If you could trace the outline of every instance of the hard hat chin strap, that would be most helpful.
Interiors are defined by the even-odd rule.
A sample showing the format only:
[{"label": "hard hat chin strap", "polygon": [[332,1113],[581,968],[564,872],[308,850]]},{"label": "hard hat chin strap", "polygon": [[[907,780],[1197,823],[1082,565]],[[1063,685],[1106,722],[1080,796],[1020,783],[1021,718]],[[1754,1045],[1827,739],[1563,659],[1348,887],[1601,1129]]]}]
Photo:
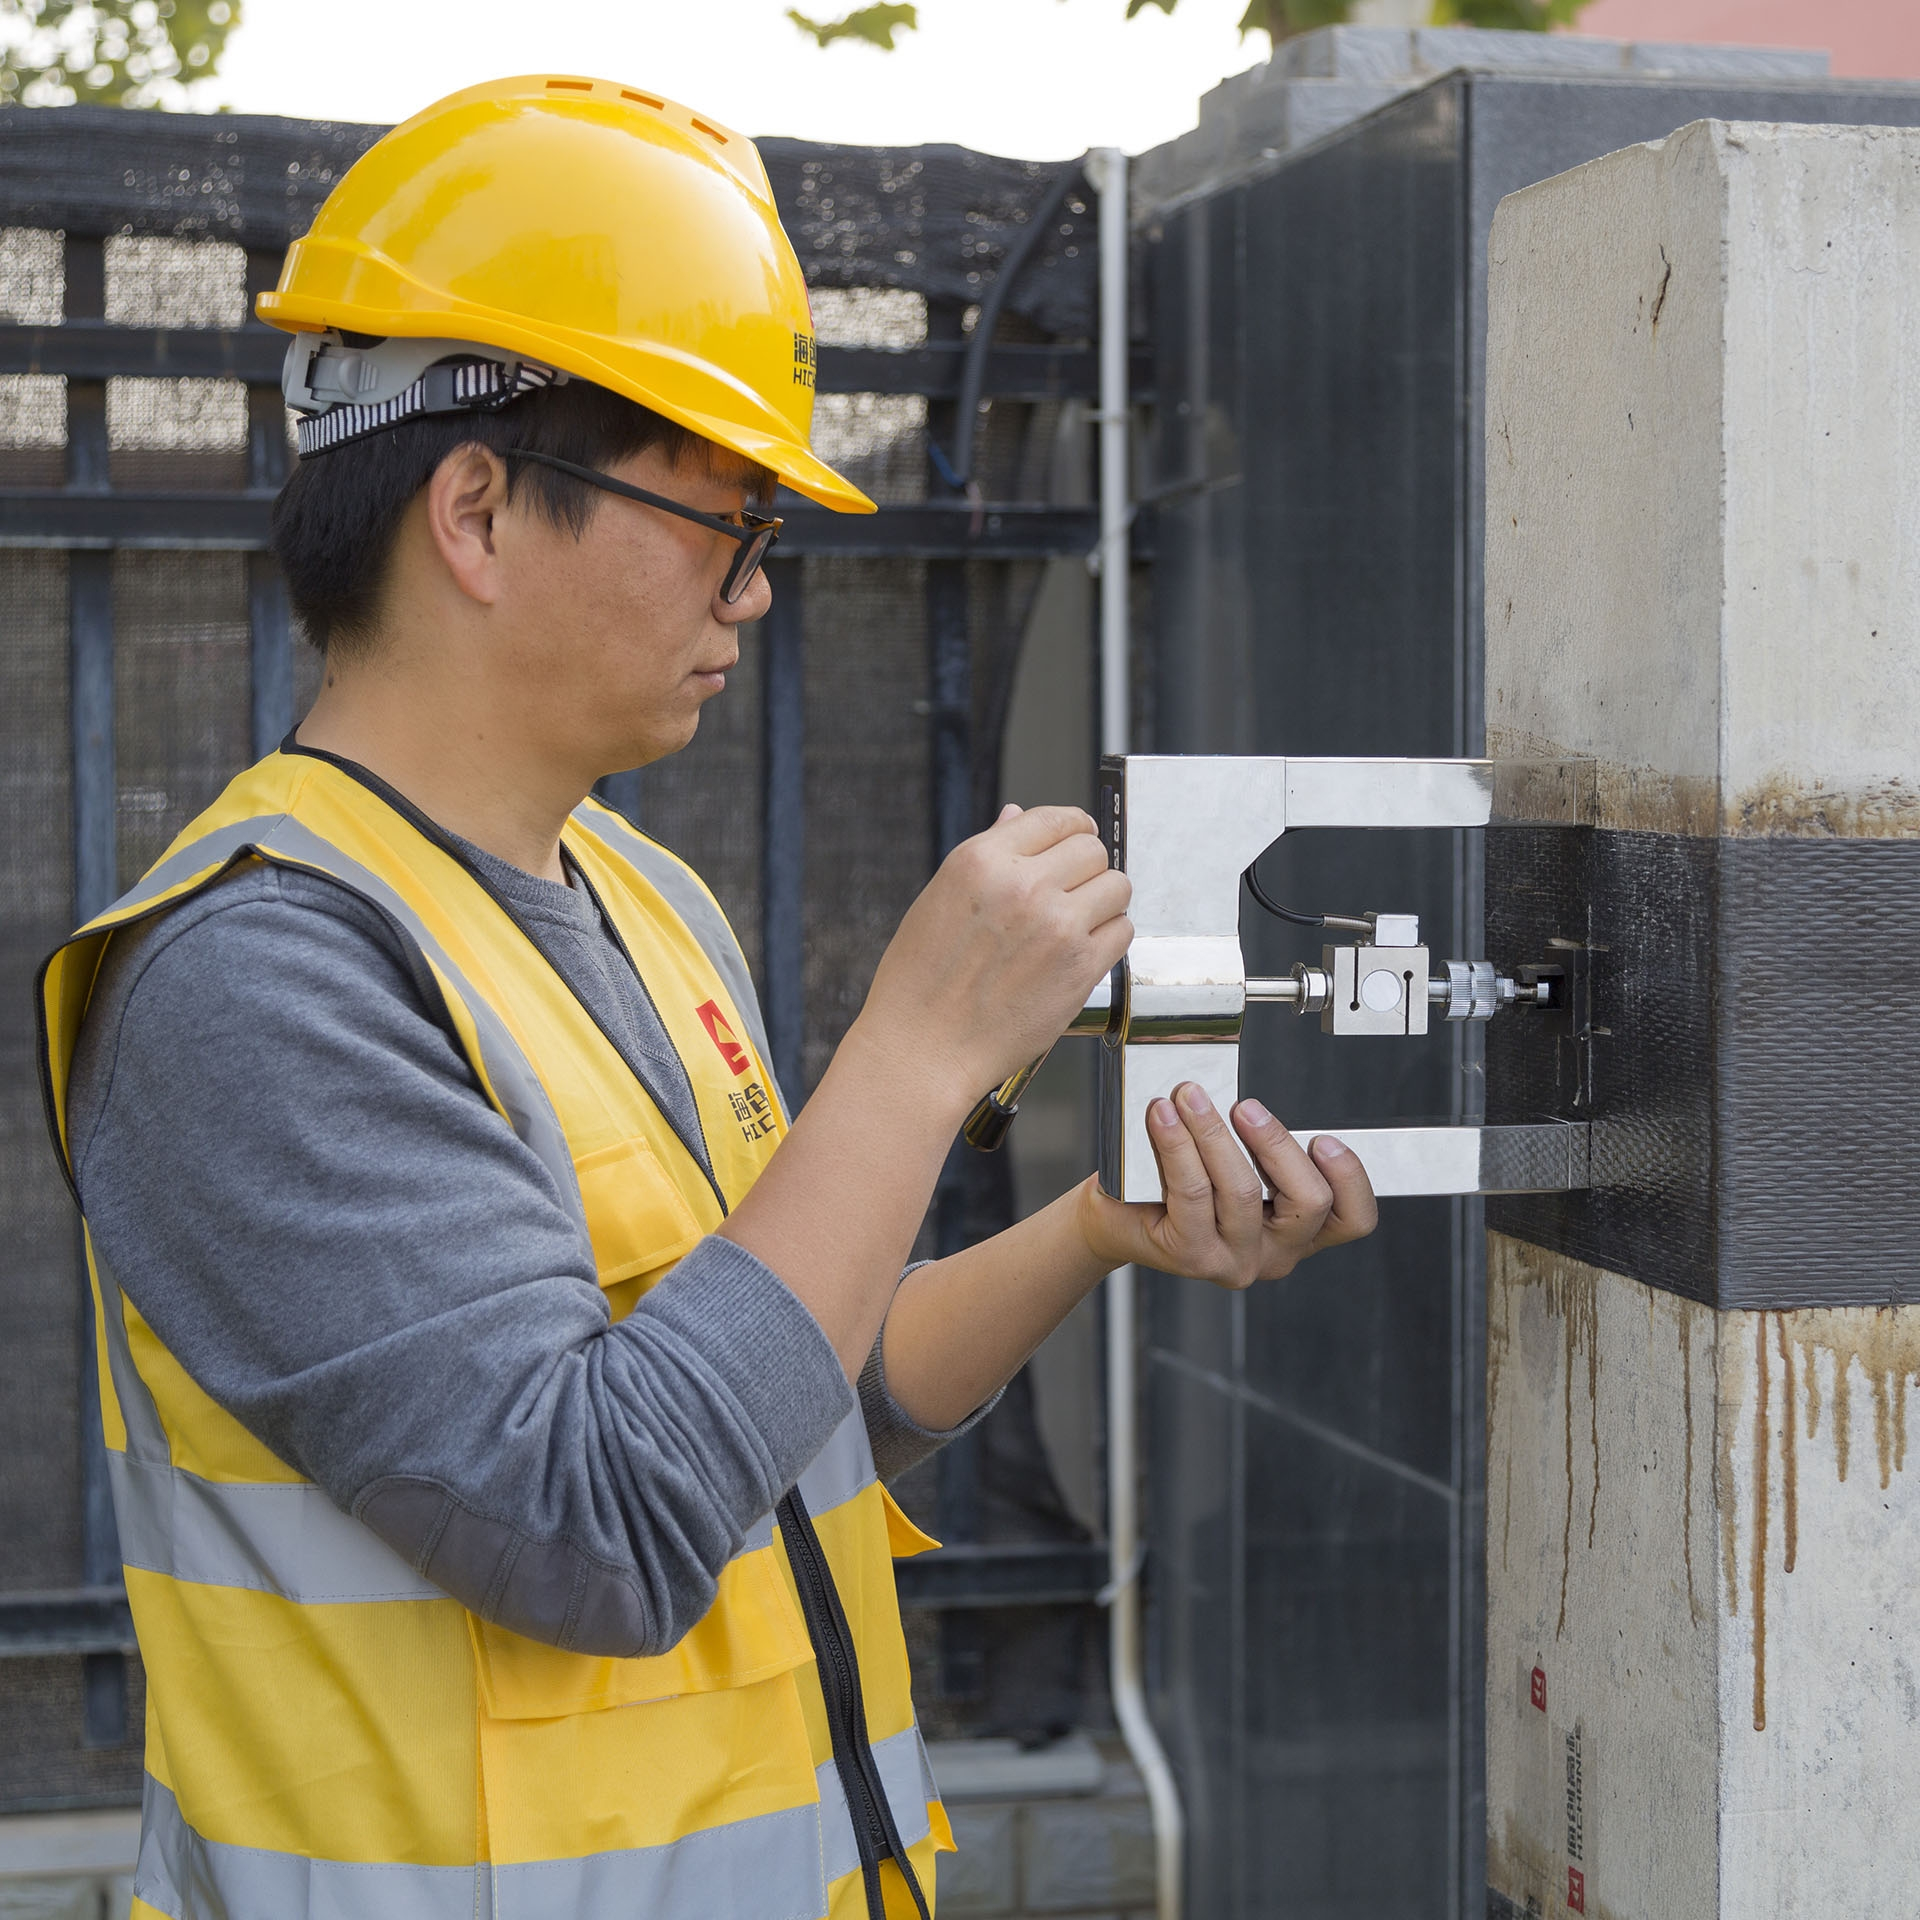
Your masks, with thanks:
[{"label": "hard hat chin strap", "polygon": [[288,405],[301,415],[297,427],[298,453],[302,459],[417,417],[455,412],[493,411],[530,392],[567,382],[571,376],[546,364],[475,343],[444,339],[387,338],[359,347],[332,331],[318,335],[297,335],[290,344],[281,382]]}]

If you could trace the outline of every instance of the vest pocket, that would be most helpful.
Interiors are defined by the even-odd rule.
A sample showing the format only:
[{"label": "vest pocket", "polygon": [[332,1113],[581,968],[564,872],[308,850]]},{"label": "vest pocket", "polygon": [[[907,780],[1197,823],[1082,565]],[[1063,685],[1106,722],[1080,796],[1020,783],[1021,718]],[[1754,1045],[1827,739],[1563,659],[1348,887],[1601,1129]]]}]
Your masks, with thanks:
[{"label": "vest pocket", "polygon": [[752,1684],[802,1665],[814,1658],[804,1623],[788,1590],[772,1545],[739,1554],[722,1570],[714,1602],[702,1619],[665,1655],[628,1659],[570,1653],[469,1615],[484,1711],[494,1719],[536,1719],[597,1711]]},{"label": "vest pocket", "polygon": [[607,1289],[665,1267],[683,1257],[702,1237],[702,1228],[644,1138],[634,1136],[577,1158],[574,1164],[601,1287]]},{"label": "vest pocket", "polygon": [[941,1543],[918,1527],[906,1514],[885,1486],[881,1484],[880,1491],[884,1507],[888,1548],[893,1559],[909,1557],[938,1548]]}]

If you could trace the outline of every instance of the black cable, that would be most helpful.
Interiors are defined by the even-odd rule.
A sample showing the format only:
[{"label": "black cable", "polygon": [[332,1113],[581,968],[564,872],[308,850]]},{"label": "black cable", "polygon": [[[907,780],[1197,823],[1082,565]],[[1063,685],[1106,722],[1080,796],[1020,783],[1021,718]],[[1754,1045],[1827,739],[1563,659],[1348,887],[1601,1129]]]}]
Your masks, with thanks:
[{"label": "black cable", "polygon": [[981,301],[964,363],[955,421],[955,444],[951,458],[930,438],[929,453],[943,480],[957,492],[964,492],[972,480],[973,445],[991,345],[1002,308],[1031,250],[1051,225],[1071,187],[1082,177],[1084,161],[1077,158],[1061,167],[1034,212],[1010,244],[999,269]]},{"label": "black cable", "polygon": [[1332,914],[1311,914],[1298,912],[1278,903],[1265,890],[1257,877],[1257,860],[1245,869],[1242,876],[1244,883],[1258,905],[1274,916],[1294,924],[1309,927],[1371,934],[1374,930],[1371,922],[1362,918]]}]

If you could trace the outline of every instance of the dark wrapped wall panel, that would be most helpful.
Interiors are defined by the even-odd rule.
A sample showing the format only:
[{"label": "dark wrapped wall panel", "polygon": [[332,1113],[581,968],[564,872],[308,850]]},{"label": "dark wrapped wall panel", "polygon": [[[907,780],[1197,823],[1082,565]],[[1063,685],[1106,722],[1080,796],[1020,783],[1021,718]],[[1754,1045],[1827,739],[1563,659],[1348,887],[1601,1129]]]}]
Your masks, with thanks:
[{"label": "dark wrapped wall panel", "polygon": [[[1494,208],[1507,192],[1700,118],[1920,124],[1920,91],[1904,85],[1454,73],[1291,156],[1226,155],[1221,184],[1146,220],[1142,233],[1155,399],[1141,489],[1155,512],[1151,687],[1143,747],[1159,752],[1449,755],[1482,751],[1481,608],[1486,243]],[[1484,1914],[1483,1680],[1484,1242],[1480,1204],[1396,1201],[1375,1238],[1242,1298],[1159,1280],[1148,1298],[1154,1703],[1191,1809],[1191,1910],[1232,1920]],[[1825,1272],[1838,1257],[1767,1244],[1766,1186],[1784,1175],[1777,1151],[1714,1170],[1701,1163],[1715,1074],[1736,1070],[1781,1113],[1779,1142],[1805,1143],[1801,1112],[1836,1126],[1852,1160],[1834,1205],[1857,1205],[1900,1142],[1876,1143],[1843,1115],[1843,1062],[1822,1062],[1784,974],[1742,983],[1771,1026],[1709,1047],[1717,983],[1704,962],[1700,862],[1684,847],[1595,849],[1562,830],[1481,836],[1399,833],[1289,835],[1261,864],[1270,892],[1305,910],[1417,909],[1436,955],[1534,961],[1541,938],[1576,932],[1591,893],[1620,917],[1620,937],[1596,965],[1596,993],[1634,1001],[1593,1053],[1602,1094],[1636,1142],[1636,1185],[1623,1195],[1499,1202],[1508,1229],[1592,1257],[1622,1236],[1677,1276],[1710,1234],[1709,1182],[1755,1224],[1738,1255],[1721,1245],[1726,1289]],[[1331,1040],[1283,1010],[1253,1010],[1244,1084],[1296,1123],[1523,1117],[1558,1111],[1566,1064],[1515,1023],[1489,1029],[1493,1060],[1457,1031],[1414,1044]],[[1718,929],[1747,913],[1751,954],[1791,952],[1794,854],[1721,854]],[[1878,990],[1829,938],[1853,1045],[1902,1049]],[[1903,1299],[1917,1227],[1896,1197],[1858,1286]],[[1248,909],[1242,925],[1250,973],[1283,972],[1318,942]],[[1817,928],[1837,926],[1844,857],[1808,899]],[[1732,907],[1726,861],[1752,858],[1766,874]]]}]

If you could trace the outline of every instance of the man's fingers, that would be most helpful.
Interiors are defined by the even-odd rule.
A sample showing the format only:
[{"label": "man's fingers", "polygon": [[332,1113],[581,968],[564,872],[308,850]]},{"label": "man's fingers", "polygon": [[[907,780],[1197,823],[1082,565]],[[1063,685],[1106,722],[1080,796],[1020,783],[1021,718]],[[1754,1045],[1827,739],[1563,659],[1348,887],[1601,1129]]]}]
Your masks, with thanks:
[{"label": "man's fingers", "polygon": [[1131,902],[1131,884],[1125,874],[1109,869],[1073,890],[1071,898],[1090,930],[1126,916]]},{"label": "man's fingers", "polygon": [[1090,837],[1095,847],[1099,845],[1095,823],[1083,809],[1066,806],[1043,806],[1024,810],[1010,819],[1004,812],[991,831],[1016,854],[1036,855],[1070,837]]},{"label": "man's fingers", "polygon": [[1264,1188],[1225,1120],[1197,1082],[1176,1087],[1174,1101],[1195,1143],[1213,1194],[1213,1216],[1221,1236],[1233,1245],[1246,1246],[1257,1240],[1263,1224]]},{"label": "man's fingers", "polygon": [[1168,1230],[1180,1245],[1200,1247],[1217,1240],[1213,1184],[1192,1133],[1171,1099],[1162,1097],[1149,1103],[1146,1128],[1162,1177]]},{"label": "man's fingers", "polygon": [[1030,883],[1069,891],[1089,883],[1110,868],[1104,844],[1091,834],[1076,833],[1067,835],[1035,853],[1025,856],[1023,871]]},{"label": "man's fingers", "polygon": [[1235,1124],[1273,1189],[1276,1226],[1300,1222],[1317,1234],[1329,1214],[1335,1196],[1330,1182],[1289,1131],[1255,1099],[1242,1100],[1234,1111]]},{"label": "man's fingers", "polygon": [[1377,1200],[1360,1157],[1331,1135],[1318,1135],[1312,1143],[1311,1157],[1333,1193],[1332,1208],[1315,1242],[1316,1247],[1344,1244],[1371,1234],[1378,1222]]}]

